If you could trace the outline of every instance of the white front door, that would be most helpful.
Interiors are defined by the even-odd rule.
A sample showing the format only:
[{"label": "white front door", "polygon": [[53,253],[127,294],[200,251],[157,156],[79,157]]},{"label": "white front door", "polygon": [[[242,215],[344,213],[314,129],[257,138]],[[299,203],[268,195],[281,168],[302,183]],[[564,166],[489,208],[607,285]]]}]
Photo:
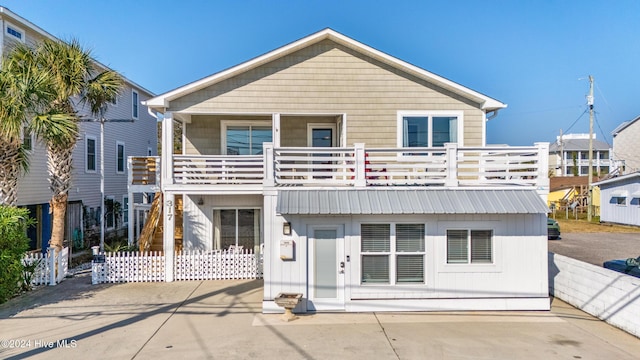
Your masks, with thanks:
[{"label": "white front door", "polygon": [[344,310],[344,286],[345,270],[343,226],[311,226],[309,234],[309,288],[308,292],[309,296],[308,310],[312,311],[337,310]]}]

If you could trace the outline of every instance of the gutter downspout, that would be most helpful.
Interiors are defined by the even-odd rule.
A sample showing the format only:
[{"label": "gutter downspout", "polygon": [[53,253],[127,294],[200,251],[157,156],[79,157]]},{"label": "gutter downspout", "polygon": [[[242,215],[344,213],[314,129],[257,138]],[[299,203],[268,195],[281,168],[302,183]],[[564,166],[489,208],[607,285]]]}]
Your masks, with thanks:
[{"label": "gutter downspout", "polygon": [[491,114],[490,116],[486,118],[486,121],[488,121],[496,117],[497,117],[499,110],[500,109],[495,109],[497,110],[494,110],[490,112]]}]

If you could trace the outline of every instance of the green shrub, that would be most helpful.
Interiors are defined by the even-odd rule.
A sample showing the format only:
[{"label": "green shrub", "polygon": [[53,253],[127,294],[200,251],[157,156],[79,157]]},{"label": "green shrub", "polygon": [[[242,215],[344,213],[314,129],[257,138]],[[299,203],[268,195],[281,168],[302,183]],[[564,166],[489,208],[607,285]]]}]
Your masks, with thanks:
[{"label": "green shrub", "polygon": [[4,302],[20,291],[23,278],[23,265],[22,260],[29,247],[29,240],[26,235],[26,231],[29,226],[33,225],[33,221],[28,216],[29,212],[27,209],[8,206],[0,205],[0,303]]}]

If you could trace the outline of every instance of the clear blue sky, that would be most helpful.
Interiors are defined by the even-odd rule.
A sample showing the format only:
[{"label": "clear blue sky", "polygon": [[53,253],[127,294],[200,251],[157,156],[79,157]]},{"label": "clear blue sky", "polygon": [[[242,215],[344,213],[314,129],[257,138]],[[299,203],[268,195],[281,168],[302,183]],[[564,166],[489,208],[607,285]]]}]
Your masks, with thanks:
[{"label": "clear blue sky", "polygon": [[[455,1],[350,1],[346,0],[262,1],[131,0],[123,1],[89,0],[0,0],[0,4],[58,37],[65,39],[75,37],[92,50],[95,58],[157,94],[165,92],[245,61],[327,27],[331,28],[370,46],[502,101],[510,106],[487,124],[488,144],[528,145],[540,141],[554,141],[561,128],[566,132],[585,110],[589,74],[595,77],[596,135],[611,144],[611,131],[621,123],[640,115],[640,0],[597,1],[588,0],[564,1]],[[588,132],[588,114],[584,114],[570,129],[571,133]]]}]

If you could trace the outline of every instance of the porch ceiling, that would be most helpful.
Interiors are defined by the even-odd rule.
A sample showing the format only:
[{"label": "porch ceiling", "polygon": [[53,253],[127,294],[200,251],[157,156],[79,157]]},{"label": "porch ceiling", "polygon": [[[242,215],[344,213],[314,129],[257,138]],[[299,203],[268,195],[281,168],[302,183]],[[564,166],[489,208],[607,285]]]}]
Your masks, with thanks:
[{"label": "porch ceiling", "polygon": [[548,214],[548,207],[535,190],[501,189],[386,189],[340,190],[295,190],[291,190],[279,190],[276,212],[280,214],[299,215],[352,215],[375,214],[385,215],[399,214]]}]

